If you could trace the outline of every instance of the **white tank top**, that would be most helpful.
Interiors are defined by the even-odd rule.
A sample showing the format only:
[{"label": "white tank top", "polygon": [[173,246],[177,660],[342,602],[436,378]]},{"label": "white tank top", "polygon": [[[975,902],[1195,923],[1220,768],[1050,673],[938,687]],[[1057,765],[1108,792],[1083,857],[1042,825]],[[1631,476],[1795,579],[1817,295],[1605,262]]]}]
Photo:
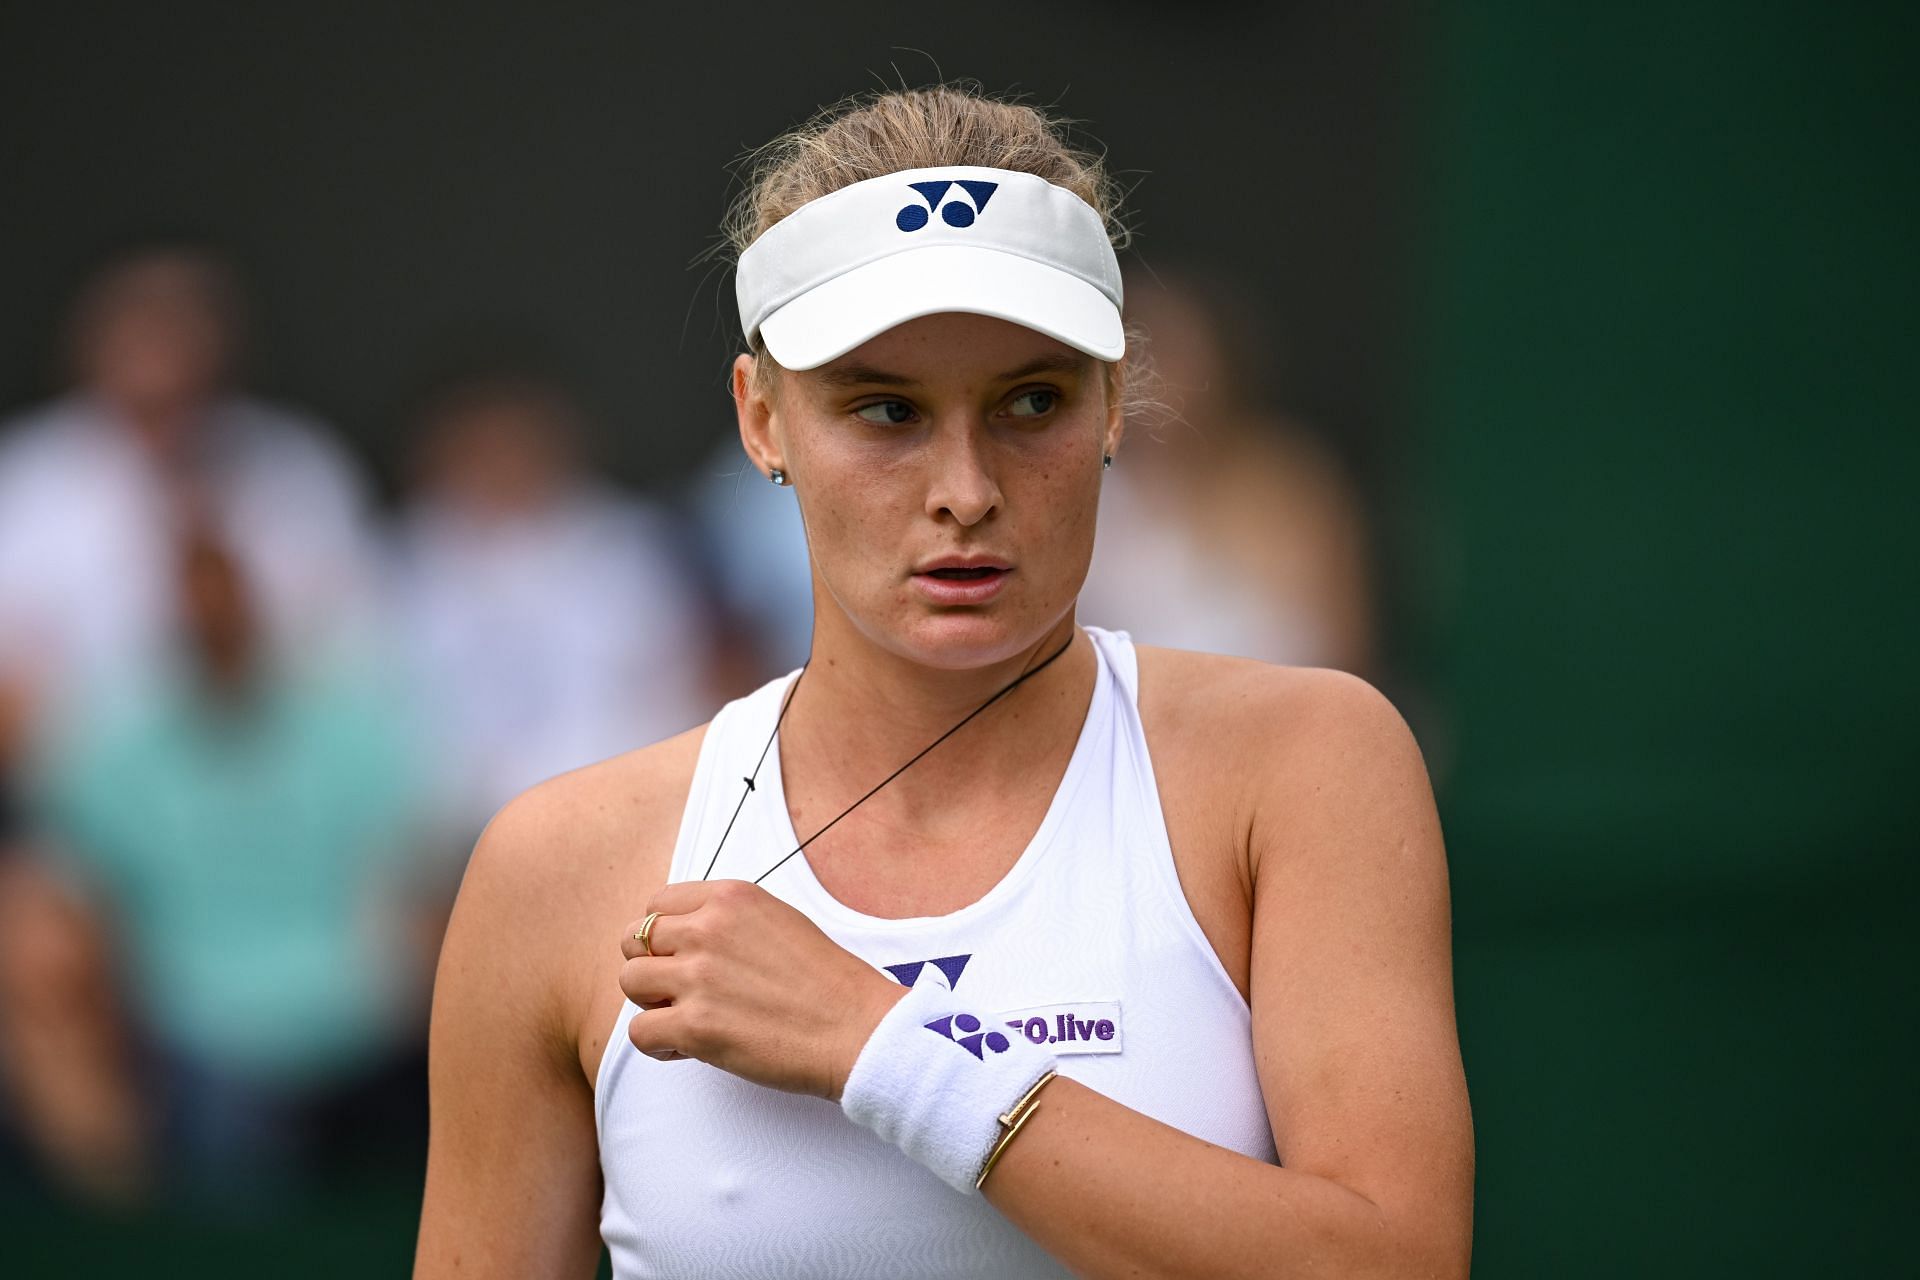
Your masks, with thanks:
[{"label": "white tank top", "polygon": [[[1038,830],[1005,877],[980,899],[946,916],[889,920],[856,912],[826,893],[801,854],[772,874],[763,886],[807,915],[835,942],[911,986],[924,969],[1058,1054],[1059,1071],[1131,1108],[1219,1145],[1271,1163],[1277,1157],[1253,1063],[1249,1012],[1192,914],[1179,885],[1138,712],[1136,656],[1127,635],[1087,627],[1099,657],[1094,693],[1069,764]],[[596,1082],[595,1109],[604,1186],[601,1228],[617,1280],[663,1277],[1052,1277],[1067,1272],[979,1196],[962,1196],[823,1099],[772,1091],[696,1061],[658,1062],[636,1052],[625,1033],[638,1006],[625,1002],[608,1039]],[[777,717],[790,675],[722,709],[705,735],[674,853],[671,880],[699,879],[719,842]],[[712,877],[752,879],[799,843],[788,814],[776,741],[740,814]]]}]

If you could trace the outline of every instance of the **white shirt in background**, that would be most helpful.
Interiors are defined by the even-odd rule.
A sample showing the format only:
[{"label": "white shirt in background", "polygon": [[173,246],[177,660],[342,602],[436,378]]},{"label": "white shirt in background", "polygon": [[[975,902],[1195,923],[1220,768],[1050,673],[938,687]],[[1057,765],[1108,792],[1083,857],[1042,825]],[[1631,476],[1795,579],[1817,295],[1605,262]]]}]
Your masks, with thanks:
[{"label": "white shirt in background", "polygon": [[512,517],[476,517],[448,502],[422,499],[402,519],[394,601],[425,712],[439,746],[443,816],[457,828],[475,831],[514,794],[549,776],[651,743],[701,723],[710,712],[709,641],[703,610],[684,577],[664,514],[605,485],[583,483],[542,510]]},{"label": "white shirt in background", "polygon": [[[158,460],[100,401],[76,394],[30,410],[0,426],[0,669],[26,679],[39,703],[38,725],[51,732],[92,698],[154,671],[177,647],[181,517],[176,488]],[[376,563],[362,477],[321,422],[276,406],[238,396],[216,402],[193,445],[192,472],[214,530],[233,551],[252,590],[269,647],[292,659],[367,636]]]}]

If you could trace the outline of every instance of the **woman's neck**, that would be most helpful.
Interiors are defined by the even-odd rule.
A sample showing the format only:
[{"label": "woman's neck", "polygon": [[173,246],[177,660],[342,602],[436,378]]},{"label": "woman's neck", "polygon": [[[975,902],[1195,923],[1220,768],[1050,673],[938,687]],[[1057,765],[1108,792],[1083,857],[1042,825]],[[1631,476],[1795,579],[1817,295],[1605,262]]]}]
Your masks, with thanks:
[{"label": "woman's neck", "polygon": [[933,669],[881,648],[849,628],[816,625],[814,651],[781,728],[783,770],[790,784],[858,797],[1057,651],[1058,658],[983,712],[873,798],[870,804],[913,809],[957,790],[970,791],[1020,777],[1056,750],[1060,736],[1077,734],[1093,684],[1095,655],[1069,614],[1024,651],[996,664],[964,670]]}]

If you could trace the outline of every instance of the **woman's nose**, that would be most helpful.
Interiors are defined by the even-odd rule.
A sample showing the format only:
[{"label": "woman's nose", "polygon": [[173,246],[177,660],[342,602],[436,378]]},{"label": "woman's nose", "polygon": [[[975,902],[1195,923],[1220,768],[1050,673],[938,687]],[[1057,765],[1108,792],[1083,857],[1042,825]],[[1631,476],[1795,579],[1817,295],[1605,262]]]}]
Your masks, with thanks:
[{"label": "woman's nose", "polygon": [[932,447],[926,509],[936,520],[948,515],[963,527],[970,527],[985,519],[1002,504],[1003,498],[993,474],[980,433],[972,430],[937,431]]}]

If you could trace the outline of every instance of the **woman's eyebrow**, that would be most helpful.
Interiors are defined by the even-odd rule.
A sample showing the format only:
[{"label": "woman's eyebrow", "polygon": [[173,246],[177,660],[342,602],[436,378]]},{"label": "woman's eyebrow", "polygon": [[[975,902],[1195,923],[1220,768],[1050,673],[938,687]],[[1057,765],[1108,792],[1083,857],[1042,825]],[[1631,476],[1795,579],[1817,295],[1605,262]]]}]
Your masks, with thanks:
[{"label": "woman's eyebrow", "polygon": [[915,379],[904,375],[890,372],[871,366],[859,365],[819,368],[817,375],[821,381],[831,386],[843,387],[861,385],[908,386],[915,385]]},{"label": "woman's eyebrow", "polygon": [[1043,373],[1074,374],[1081,373],[1091,357],[1081,353],[1053,353],[1038,358],[1018,368],[999,375],[998,380],[1004,382],[1016,381]]},{"label": "woman's eyebrow", "polygon": [[[917,384],[917,379],[865,364],[820,368],[816,374],[822,382],[832,387],[873,386],[909,387]],[[997,375],[996,382],[1012,382],[1044,373],[1075,374],[1082,372],[1091,357],[1078,353],[1049,353],[1007,372]]]}]

